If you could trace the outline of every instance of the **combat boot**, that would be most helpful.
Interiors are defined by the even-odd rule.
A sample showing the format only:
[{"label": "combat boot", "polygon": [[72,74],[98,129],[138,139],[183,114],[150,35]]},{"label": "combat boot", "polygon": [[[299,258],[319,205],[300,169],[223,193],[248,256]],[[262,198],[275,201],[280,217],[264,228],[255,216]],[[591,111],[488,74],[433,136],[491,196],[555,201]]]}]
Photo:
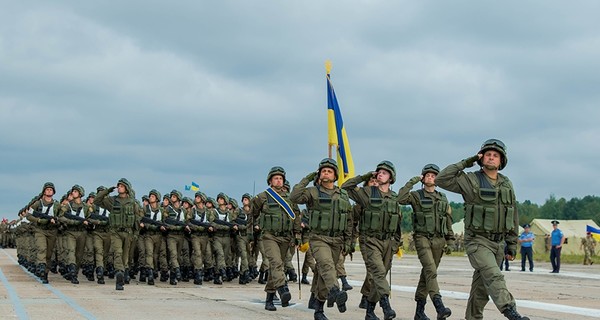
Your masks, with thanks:
[{"label": "combat boot", "polygon": [[347,291],[352,290],[353,288],[348,282],[346,276],[340,276],[340,279],[342,283],[342,290]]},{"label": "combat boot", "polygon": [[273,302],[273,301],[275,294],[276,293],[267,293],[265,305],[265,310],[271,311],[275,311],[277,310]]},{"label": "combat boot", "polygon": [[234,277],[233,275],[233,271],[231,267],[226,267],[225,272],[226,270],[226,276],[224,278],[225,281],[228,282],[232,281]]},{"label": "combat boot", "polygon": [[169,278],[169,276],[168,271],[164,270],[161,270],[160,272],[160,276],[159,281],[162,282],[166,282]]},{"label": "combat boot", "polygon": [[439,320],[448,318],[451,314],[452,313],[450,309],[444,306],[440,295],[435,295],[432,300],[433,303],[435,307],[437,314],[437,319]]},{"label": "combat boot", "polygon": [[195,270],[194,279],[194,284],[198,285],[202,285],[203,279],[203,273],[202,269],[197,269]]},{"label": "combat boot", "polygon": [[303,284],[307,284],[310,285],[310,281],[308,281],[307,276],[307,274],[306,273],[302,273],[301,283]]},{"label": "combat boot", "polygon": [[504,316],[510,320],[531,320],[527,317],[524,317],[519,314],[514,306],[512,306],[506,309],[502,312]]},{"label": "combat boot", "polygon": [[251,266],[251,277],[252,279],[256,279],[257,278],[259,274],[257,266],[253,266],[252,268]]},{"label": "combat boot", "polygon": [[69,274],[71,283],[74,284],[79,284],[79,282],[77,278],[78,276],[78,270],[75,264],[70,264],[68,268],[69,270]]},{"label": "combat boot", "polygon": [[150,285],[155,285],[154,278],[155,280],[154,271],[154,270],[149,268],[147,268],[147,284]]},{"label": "combat boot", "polygon": [[181,281],[182,279],[182,275],[181,271],[179,267],[175,268],[175,273],[176,279],[177,281]]},{"label": "combat boot", "polygon": [[361,309],[367,309],[368,303],[368,301],[367,296],[363,295],[362,294],[361,300],[358,307]]},{"label": "combat boot", "polygon": [[226,276],[226,272],[225,269],[221,269],[221,270],[215,272],[214,279],[213,283],[216,284],[221,285],[223,282],[223,278],[224,280]]},{"label": "combat boot", "polygon": [[212,281],[214,277],[214,267],[210,267],[212,268],[207,268],[204,274],[204,281]]},{"label": "combat boot", "polygon": [[114,265],[112,263],[108,263],[106,267],[106,272],[109,279],[113,279],[115,276],[115,272]]},{"label": "combat boot", "polygon": [[328,320],[324,313],[324,307],[325,301],[321,301],[317,299],[315,299],[314,310],[315,308],[314,316],[314,320]]},{"label": "combat boot", "polygon": [[294,270],[293,268],[288,270],[288,277],[289,281],[294,282],[294,283],[297,282],[297,277],[298,279],[295,269]]},{"label": "combat boot", "polygon": [[53,274],[57,274],[58,270],[58,265],[56,260],[52,260],[51,263],[49,271],[53,273]]},{"label": "combat boot", "polygon": [[283,307],[287,307],[289,306],[289,302],[291,299],[291,294],[287,286],[288,285],[284,285],[276,290],[278,291],[281,301],[281,306]]},{"label": "combat boot", "polygon": [[96,273],[97,283],[100,284],[105,284],[104,275],[104,268],[102,267],[97,267],[96,269]]},{"label": "combat boot", "polygon": [[38,266],[39,277],[43,284],[47,284],[48,282],[48,276],[45,263],[40,263]]},{"label": "combat boot", "polygon": [[116,282],[115,280],[116,286],[115,290],[124,290],[124,279],[125,275],[124,275],[123,271],[117,270],[115,275],[116,277]]},{"label": "combat boot", "polygon": [[230,269],[232,269],[232,279],[234,279],[240,276],[240,273],[237,266],[234,266]]},{"label": "combat boot", "polygon": [[127,268],[125,268],[124,275],[124,284],[130,284],[130,270]]},{"label": "combat boot", "polygon": [[346,310],[346,304],[345,304],[348,298],[348,297],[346,292],[341,290],[337,287],[332,287],[328,295],[327,302],[327,307],[333,307],[334,303],[337,304],[338,311],[343,314]]},{"label": "combat boot", "polygon": [[140,282],[144,282],[144,284],[147,280],[147,268],[143,267],[140,268],[140,273],[139,280]]},{"label": "combat boot", "polygon": [[425,313],[425,309],[426,301],[425,299],[415,299],[416,303],[416,309],[415,313],[414,320],[429,320],[431,319],[427,317]]},{"label": "combat boot", "polygon": [[376,315],[374,309],[375,311],[376,303],[374,302],[367,302],[367,306],[366,311],[365,320],[380,320]]},{"label": "combat boot", "polygon": [[395,318],[396,316],[396,312],[391,308],[388,295],[383,295],[380,300],[380,305],[382,308],[384,312],[384,320],[390,320]]},{"label": "combat boot", "polygon": [[240,274],[238,283],[244,285],[250,282],[249,272],[248,270]]},{"label": "combat boot", "polygon": [[182,267],[181,268],[181,281],[185,282],[189,282],[190,278],[189,277],[189,273],[188,266],[184,266]]},{"label": "combat boot", "polygon": [[311,292],[311,294],[309,298],[308,307],[310,309],[316,310],[316,302],[317,300],[313,292]]},{"label": "combat boot", "polygon": [[258,279],[258,283],[261,284],[266,284],[266,278],[265,276],[266,272],[264,271],[260,271],[259,274]]},{"label": "combat boot", "polygon": [[177,285],[177,277],[175,268],[173,268],[170,273],[169,276],[169,283],[172,285]]},{"label": "combat boot", "polygon": [[67,269],[64,264],[64,263],[61,262],[59,265],[58,270],[60,274],[60,275],[64,277],[67,273]]},{"label": "combat boot", "polygon": [[93,265],[86,265],[86,270],[87,274],[86,276],[88,281],[95,281],[94,274],[94,272]]}]

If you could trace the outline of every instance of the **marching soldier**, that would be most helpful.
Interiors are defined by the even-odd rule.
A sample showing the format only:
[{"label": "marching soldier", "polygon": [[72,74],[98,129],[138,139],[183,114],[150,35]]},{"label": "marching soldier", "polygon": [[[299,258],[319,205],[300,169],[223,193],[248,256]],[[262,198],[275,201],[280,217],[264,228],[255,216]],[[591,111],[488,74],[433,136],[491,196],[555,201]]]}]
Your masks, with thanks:
[{"label": "marching soldier", "polygon": [[[435,180],[440,168],[434,164],[427,164],[422,170],[420,176],[412,177],[399,191],[398,202],[403,205],[411,204],[413,212],[413,226],[414,240],[419,260],[422,266],[420,277],[415,294],[416,308],[414,319],[419,320],[429,319],[425,314],[425,305],[429,295],[437,311],[437,319],[447,319],[451,314],[451,310],[445,307],[442,301],[437,280],[437,268],[445,251],[449,255],[454,247],[454,235],[452,229],[452,215],[448,200],[444,194],[436,190]],[[419,181],[425,186],[417,191],[410,191]]]},{"label": "marching soldier", "polygon": [[[161,228],[165,228],[162,222],[162,209],[160,205],[161,194],[157,190],[153,189],[149,191],[148,200],[148,204],[144,208],[144,217],[142,217],[140,224],[140,229],[145,231],[140,233],[140,236],[144,242],[145,261],[144,266],[145,270],[141,271],[147,275],[147,285],[154,285],[155,273],[158,269],[159,265],[159,255],[163,238]],[[166,273],[168,267],[166,260],[160,265]]]},{"label": "marching soldier", "polygon": [[[95,271],[98,284],[105,284],[104,276],[107,269],[108,264],[112,265],[113,261],[109,258],[110,246],[111,242],[109,226],[109,219],[110,211],[95,204],[92,204],[93,209],[88,218],[89,222],[94,225],[92,233],[93,239],[93,244],[95,255],[96,267]],[[96,189],[101,191],[101,190],[105,189],[103,186]],[[95,200],[95,193],[94,198]]]},{"label": "marching soldier", "polygon": [[213,251],[215,255],[215,259],[217,266],[217,271],[213,283],[216,284],[222,284],[222,281],[231,281],[233,277],[231,266],[232,262],[231,243],[231,239],[230,235],[232,230],[237,231],[237,227],[234,228],[232,224],[229,223],[229,212],[226,206],[229,198],[223,193],[218,193],[216,201],[209,197],[209,201],[214,208],[211,208],[210,212],[209,221],[212,225],[215,231],[213,239]]},{"label": "marching soldier", "polygon": [[[335,266],[340,256],[340,252],[349,253],[351,249],[352,225],[351,206],[347,191],[333,185],[338,178],[338,167],[335,160],[327,158],[319,162],[318,170],[310,173],[294,186],[290,195],[290,200],[298,204],[306,204],[308,212],[310,234],[309,245],[316,262],[317,268],[313,281],[312,291],[316,298],[314,305],[315,309],[314,320],[327,319],[322,308],[327,300],[327,307],[333,307],[334,303],[337,304],[338,311],[342,313],[346,311],[347,293],[339,288]],[[317,178],[314,188],[306,186]]]},{"label": "marching soldier", "polygon": [[214,268],[212,266],[212,255],[212,250],[210,242],[210,235],[214,230],[212,226],[209,223],[204,204],[206,197],[202,192],[198,191],[195,195],[195,204],[192,208],[191,213],[189,217],[188,224],[191,230],[192,261],[194,269],[194,284],[201,285],[204,280],[209,281],[206,277],[205,279],[206,274],[214,272]]},{"label": "marching soldier", "polygon": [[[391,289],[386,277],[391,267],[393,256],[399,249],[401,241],[401,226],[402,214],[396,199],[398,195],[389,188],[396,181],[396,173],[394,165],[388,161],[382,161],[377,166],[375,172],[371,172],[349,179],[341,187],[348,191],[350,198],[357,202],[363,209],[358,226],[367,258],[364,263],[371,272],[369,280],[371,289],[367,298],[368,304],[365,319],[378,319],[374,312],[376,303],[379,302],[384,312],[384,319],[388,320],[396,318],[396,312],[390,307],[389,297]],[[372,177],[376,177],[378,186],[364,187],[357,187],[359,183],[369,181]]]},{"label": "marching soldier", "polygon": [[[248,217],[241,208],[239,208],[236,199],[230,198],[228,203],[232,206],[231,217],[231,221],[238,229],[238,235],[234,238],[236,253],[240,260],[239,284],[246,284],[250,282],[249,268],[248,264],[247,243],[247,231]],[[237,266],[237,258],[236,261],[233,266]]]},{"label": "marching soldier", "polygon": [[82,201],[82,197],[85,193],[83,188],[79,185],[74,185],[71,190],[71,195],[73,199],[64,206],[62,206],[58,220],[68,226],[65,232],[66,256],[66,262],[68,273],[67,280],[74,284],[79,284],[77,277],[83,256],[86,238],[86,227],[89,223],[86,216],[89,210],[86,204]]},{"label": "marching soldier", "polygon": [[[515,193],[511,182],[507,177],[499,173],[507,164],[507,157],[506,146],[502,141],[495,139],[485,141],[477,155],[448,166],[441,171],[436,179],[437,185],[449,191],[462,194],[465,204],[465,243],[467,255],[474,270],[470,294],[465,315],[466,319],[482,319],[484,308],[490,297],[498,309],[507,318],[512,320],[529,319],[520,315],[517,311],[515,299],[507,289],[505,280],[498,267],[504,256],[504,240],[507,244],[509,253],[505,256],[509,260],[513,260],[516,254],[518,231],[518,216]],[[475,162],[480,165],[481,170],[465,173],[464,169],[472,167]]]},{"label": "marching soldier", "polygon": [[167,226],[168,233],[167,236],[167,246],[170,268],[169,281],[171,285],[177,285],[177,281],[181,280],[182,276],[180,268],[180,264],[182,257],[182,251],[184,240],[184,231],[189,231],[189,227],[185,223],[187,216],[181,204],[183,197],[181,193],[176,190],[172,190],[170,194],[170,202],[165,211],[165,220],[163,221]]},{"label": "marching soldier", "polygon": [[583,264],[586,265],[593,265],[593,261],[591,257],[594,255],[595,251],[596,244],[595,240],[592,236],[591,232],[588,231],[586,234],[586,238],[583,238],[581,242],[580,249],[582,249],[583,247],[584,253],[584,260]]}]

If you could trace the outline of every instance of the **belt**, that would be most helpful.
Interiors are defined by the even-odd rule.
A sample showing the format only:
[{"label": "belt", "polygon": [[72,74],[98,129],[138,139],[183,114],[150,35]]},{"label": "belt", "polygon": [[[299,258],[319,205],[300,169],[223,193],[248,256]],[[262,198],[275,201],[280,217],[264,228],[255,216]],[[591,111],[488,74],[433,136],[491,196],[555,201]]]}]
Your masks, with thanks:
[{"label": "belt", "polygon": [[131,232],[132,230],[132,228],[128,227],[121,227],[117,228],[112,228],[113,231],[120,232]]},{"label": "belt", "polygon": [[499,242],[504,240],[505,236],[503,233],[479,233],[475,232],[476,235],[481,236],[487,238],[487,239],[495,242]]}]

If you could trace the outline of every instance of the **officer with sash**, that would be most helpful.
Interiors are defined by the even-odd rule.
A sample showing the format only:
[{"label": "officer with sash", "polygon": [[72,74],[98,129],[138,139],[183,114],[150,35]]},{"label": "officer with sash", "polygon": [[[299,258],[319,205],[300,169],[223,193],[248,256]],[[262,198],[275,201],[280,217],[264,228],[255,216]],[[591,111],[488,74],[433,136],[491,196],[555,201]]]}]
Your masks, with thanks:
[{"label": "officer with sash", "polygon": [[[319,163],[318,170],[310,173],[294,186],[290,195],[290,201],[299,204],[307,204],[310,233],[309,245],[316,262],[317,266],[313,281],[312,291],[316,298],[314,305],[314,320],[327,319],[322,308],[327,300],[327,307],[333,307],[335,303],[342,314],[346,309],[347,293],[339,288],[335,266],[338,261],[341,251],[345,254],[351,252],[352,232],[352,221],[351,206],[347,191],[339,188],[334,184],[338,177],[338,166],[335,160],[326,157]],[[315,186],[307,187],[310,182],[315,182]]]},{"label": "officer with sash", "polygon": [[[375,171],[349,179],[341,187],[348,191],[350,198],[357,202],[363,209],[358,225],[366,257],[365,264],[371,275],[369,279],[370,289],[367,299],[368,302],[365,319],[378,319],[374,312],[376,303],[379,302],[384,312],[384,319],[389,320],[396,318],[396,312],[391,308],[389,300],[390,291],[390,285],[385,278],[391,267],[393,256],[399,249],[401,241],[401,224],[402,216],[399,204],[397,202],[397,194],[389,188],[396,181],[396,171],[394,165],[389,161],[382,161],[377,166]],[[359,183],[367,182],[374,176],[377,180],[377,186],[358,187]]]},{"label": "officer with sash", "polygon": [[[505,145],[502,141],[495,139],[489,139],[484,142],[476,155],[446,167],[439,174],[435,180],[438,186],[449,191],[461,194],[464,200],[465,212],[465,248],[470,262],[474,270],[469,298],[465,316],[467,320],[474,319],[483,319],[483,312],[490,296],[498,309],[507,318],[512,320],[529,319],[520,315],[517,311],[515,299],[508,290],[503,275],[498,267],[504,256],[504,241],[508,246],[506,258],[510,260],[515,260],[518,234],[518,216],[515,193],[511,181],[505,176],[498,172],[506,167],[508,159]],[[474,172],[463,172],[467,168],[472,167],[475,162],[482,168]]]},{"label": "officer with sash", "polygon": [[[422,170],[420,176],[416,176],[411,179],[398,191],[398,202],[403,205],[411,205],[413,212],[412,218],[413,224],[413,236],[419,260],[422,266],[420,277],[415,294],[416,308],[414,319],[419,320],[429,319],[425,314],[425,305],[429,295],[437,311],[437,319],[447,319],[451,314],[451,310],[443,305],[437,280],[437,269],[444,253],[450,254],[454,245],[454,235],[452,229],[452,215],[448,200],[444,194],[436,190],[435,179],[440,170],[436,164],[426,164]],[[415,191],[410,191],[419,181],[424,187]]]},{"label": "officer with sash", "polygon": [[[129,272],[128,268],[130,247],[132,245],[134,229],[138,228],[143,212],[139,204],[135,199],[135,193],[129,181],[125,178],[121,178],[116,185],[99,192],[94,200],[95,204],[110,211],[109,222],[109,227],[111,235],[111,251],[114,255],[114,266],[116,273],[116,290],[124,290],[125,278],[125,274]],[[116,189],[118,193],[115,197],[108,195]]]},{"label": "officer with sash", "polygon": [[264,248],[264,254],[269,262],[269,274],[265,288],[266,296],[265,310],[276,311],[273,301],[277,292],[280,297],[282,307],[287,307],[291,298],[291,294],[287,286],[284,271],[284,265],[287,253],[291,245],[295,244],[295,235],[300,233],[300,219],[295,219],[300,212],[298,206],[290,201],[289,194],[284,186],[286,171],[281,167],[277,166],[270,169],[267,177],[268,189],[255,196],[251,202],[254,232],[260,232],[262,236],[262,241]]}]

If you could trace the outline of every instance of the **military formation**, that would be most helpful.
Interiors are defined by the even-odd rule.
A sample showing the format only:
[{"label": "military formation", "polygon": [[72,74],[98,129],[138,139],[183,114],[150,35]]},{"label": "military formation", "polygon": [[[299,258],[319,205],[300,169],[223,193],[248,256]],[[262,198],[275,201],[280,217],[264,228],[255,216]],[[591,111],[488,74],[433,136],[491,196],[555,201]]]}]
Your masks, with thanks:
[{"label": "military formation", "polygon": [[[138,200],[130,182],[123,178],[110,187],[101,186],[86,196],[83,186],[75,185],[59,200],[55,200],[56,189],[51,182],[43,184],[40,194],[22,209],[16,222],[11,222],[19,263],[47,284],[49,273],[58,273],[73,284],[79,284],[80,273],[89,281],[105,284],[105,277],[115,278],[115,290],[123,290],[133,277],[152,286],[156,280],[174,285],[191,281],[198,286],[209,280],[218,285],[238,279],[240,286],[255,280],[265,285],[265,310],[276,311],[275,300],[279,300],[285,309],[293,298],[287,283],[297,281],[311,285],[308,308],[314,309],[314,320],[327,319],[325,305],[343,314],[347,309],[348,294],[352,287],[347,282],[344,261],[359,246],[367,272],[360,291],[362,296],[359,307],[366,310],[365,319],[379,319],[376,309],[378,303],[385,320],[395,319],[397,314],[390,302],[391,287],[387,279],[394,256],[403,245],[401,229],[402,218],[401,205],[412,206],[413,231],[411,238],[422,266],[415,296],[416,306],[414,320],[426,320],[425,305],[429,297],[435,307],[437,320],[451,317],[452,310],[444,305],[437,280],[437,270],[444,255],[464,246],[474,271],[465,319],[482,319],[484,308],[490,297],[500,312],[509,319],[529,319],[517,313],[515,300],[508,290],[498,267],[503,258],[511,260],[516,256],[518,224],[515,193],[510,180],[498,172],[508,165],[506,147],[500,140],[491,139],[484,142],[477,154],[441,170],[436,164],[427,164],[396,193],[390,188],[397,180],[395,166],[389,161],[381,161],[374,170],[349,179],[338,187],[338,164],[331,158],[324,159],[292,188],[283,168],[275,165],[266,176],[267,189],[254,196],[243,194],[240,202],[222,192],[213,198],[199,191],[190,199],[176,189],[163,194],[153,189]],[[459,244],[452,230],[452,213],[447,197],[435,187],[461,194],[465,202],[465,233]],[[292,262],[299,251],[306,252],[299,280]],[[478,171],[463,172],[476,163],[482,168]],[[3,237],[2,246],[11,246],[11,239]],[[8,229],[9,222],[2,221],[2,228]],[[310,271],[313,275],[310,282],[307,277]],[[420,182],[421,188],[412,190]]]}]

